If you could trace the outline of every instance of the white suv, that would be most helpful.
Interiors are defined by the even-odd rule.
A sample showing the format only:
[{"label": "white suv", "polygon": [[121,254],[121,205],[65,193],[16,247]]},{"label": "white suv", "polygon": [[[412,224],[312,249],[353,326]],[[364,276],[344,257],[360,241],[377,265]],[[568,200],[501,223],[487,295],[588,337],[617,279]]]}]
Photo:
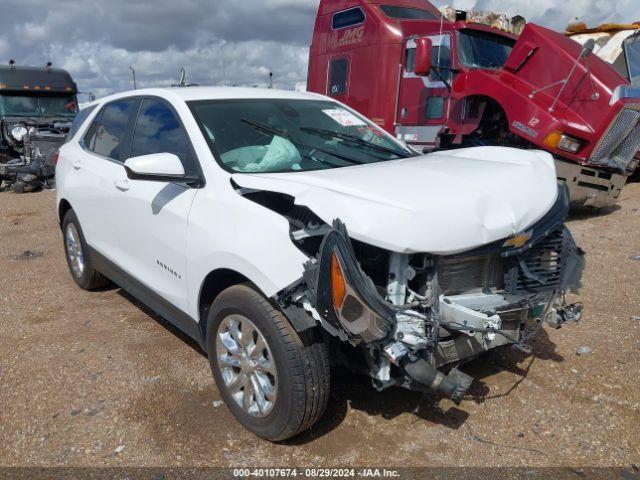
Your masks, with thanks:
[{"label": "white suv", "polygon": [[433,391],[460,402],[472,379],[455,366],[487,350],[507,344],[528,352],[527,342],[545,319],[555,326],[580,317],[580,305],[565,305],[564,292],[579,287],[583,258],[563,223],[569,206],[565,189],[556,184],[553,158],[545,153],[493,147],[460,150],[421,156],[348,107],[319,95],[258,89],[222,88],[176,88],[133,91],[101,99],[80,112],[57,163],[57,205],[70,272],[81,289],[96,289],[111,280],[197,340],[208,356],[219,391],[236,418],[253,433],[274,441],[284,440],[311,426],[323,413],[329,396],[330,364],[343,363],[370,376],[376,389],[394,386]]}]

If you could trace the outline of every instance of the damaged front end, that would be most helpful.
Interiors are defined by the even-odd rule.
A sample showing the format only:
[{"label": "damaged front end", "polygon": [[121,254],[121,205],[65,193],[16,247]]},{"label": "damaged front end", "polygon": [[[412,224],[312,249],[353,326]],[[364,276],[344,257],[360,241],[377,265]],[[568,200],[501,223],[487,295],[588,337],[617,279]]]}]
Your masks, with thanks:
[{"label": "damaged front end", "polygon": [[37,190],[42,187],[51,189],[54,185],[55,166],[54,154],[63,143],[71,126],[71,122],[67,120],[57,120],[14,118],[5,118],[0,121],[0,190],[11,188],[14,192],[19,193]]},{"label": "damaged front end", "polygon": [[457,402],[462,399],[473,379],[457,369],[458,365],[496,347],[510,345],[529,354],[532,349],[526,344],[541,328],[543,320],[556,328],[568,321],[579,321],[582,308],[581,304],[566,305],[565,293],[579,289],[584,259],[564,223],[569,207],[567,188],[561,186],[557,202],[541,221],[522,234],[456,255],[407,254],[388,251],[350,238],[346,226],[338,219],[331,225],[319,225],[318,218],[311,214],[312,224],[290,218],[292,240],[308,250],[310,238],[319,241],[305,266],[303,279],[278,294],[276,299],[296,328],[303,329],[319,324],[333,336],[359,350],[365,359],[375,387],[379,389],[395,386],[436,392]]}]

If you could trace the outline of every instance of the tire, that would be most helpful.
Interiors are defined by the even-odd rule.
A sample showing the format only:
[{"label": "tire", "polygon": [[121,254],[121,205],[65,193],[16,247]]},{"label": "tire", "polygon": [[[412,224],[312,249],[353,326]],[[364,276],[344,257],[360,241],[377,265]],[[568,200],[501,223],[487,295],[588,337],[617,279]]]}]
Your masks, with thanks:
[{"label": "tire", "polygon": [[[246,285],[236,285],[225,290],[215,299],[209,313],[207,323],[207,349],[212,372],[220,393],[227,406],[239,422],[250,431],[265,439],[276,442],[288,439],[311,427],[324,413],[330,393],[330,371],[327,346],[314,328],[298,334],[280,311],[272,306],[260,293]],[[249,344],[258,344],[259,334],[266,344],[266,348],[255,347],[250,355],[243,358],[244,365],[232,367],[221,362],[222,356],[233,359],[231,351],[222,339],[228,342],[232,336],[228,327],[239,321],[239,333],[251,331],[251,336],[239,337]],[[246,409],[244,399],[247,386],[238,390],[237,385],[250,378],[256,380],[245,382],[250,391],[267,381],[266,387],[259,388],[261,397],[267,401],[261,408],[256,392],[246,397],[255,401]],[[251,371],[246,362],[252,362],[252,358],[257,359],[257,373]],[[276,392],[271,402],[268,398],[267,391]],[[275,374],[269,373],[264,365],[270,365]]]},{"label": "tire", "polygon": [[[73,210],[69,210],[64,217],[62,225],[63,239],[65,254],[70,273],[76,284],[81,288],[85,290],[92,290],[106,286],[110,281],[94,268],[84,236],[78,220]],[[74,254],[81,257],[82,269],[78,268],[78,263],[74,263]]]},{"label": "tire", "polygon": [[11,189],[13,193],[20,194],[25,193],[26,185],[24,182],[17,180],[19,181],[15,181],[11,186]]}]

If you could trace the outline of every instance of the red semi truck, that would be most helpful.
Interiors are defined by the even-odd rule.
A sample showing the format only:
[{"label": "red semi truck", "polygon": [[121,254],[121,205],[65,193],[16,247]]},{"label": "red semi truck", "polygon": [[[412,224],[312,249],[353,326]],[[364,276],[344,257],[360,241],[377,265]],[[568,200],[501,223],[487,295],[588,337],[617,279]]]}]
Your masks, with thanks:
[{"label": "red semi truck", "polygon": [[553,154],[556,160],[558,178],[568,183],[573,203],[601,207],[615,203],[628,177],[638,165],[637,153],[640,147],[640,89],[634,88],[608,64],[591,53],[592,45],[583,46],[560,34],[533,24],[527,25],[519,37],[490,27],[461,20],[453,22],[445,20],[436,7],[425,0],[321,0],[310,51],[308,90],[334,97],[369,117],[385,129],[415,147],[426,150],[476,145],[501,145],[543,149]]}]

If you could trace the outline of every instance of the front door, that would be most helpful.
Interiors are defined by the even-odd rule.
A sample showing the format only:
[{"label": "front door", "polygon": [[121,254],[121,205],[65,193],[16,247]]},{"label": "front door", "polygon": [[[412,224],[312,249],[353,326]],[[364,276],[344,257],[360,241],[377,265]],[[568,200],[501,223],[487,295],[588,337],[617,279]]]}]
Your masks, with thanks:
[{"label": "front door", "polygon": [[416,39],[407,40],[406,46],[404,67],[402,71],[398,96],[398,110],[396,114],[396,137],[410,144],[423,148],[431,148],[435,146],[437,138],[447,119],[450,92],[449,87],[451,80],[451,35],[447,34],[428,36],[432,43],[432,70],[430,75],[425,77],[414,74],[416,46]]}]

